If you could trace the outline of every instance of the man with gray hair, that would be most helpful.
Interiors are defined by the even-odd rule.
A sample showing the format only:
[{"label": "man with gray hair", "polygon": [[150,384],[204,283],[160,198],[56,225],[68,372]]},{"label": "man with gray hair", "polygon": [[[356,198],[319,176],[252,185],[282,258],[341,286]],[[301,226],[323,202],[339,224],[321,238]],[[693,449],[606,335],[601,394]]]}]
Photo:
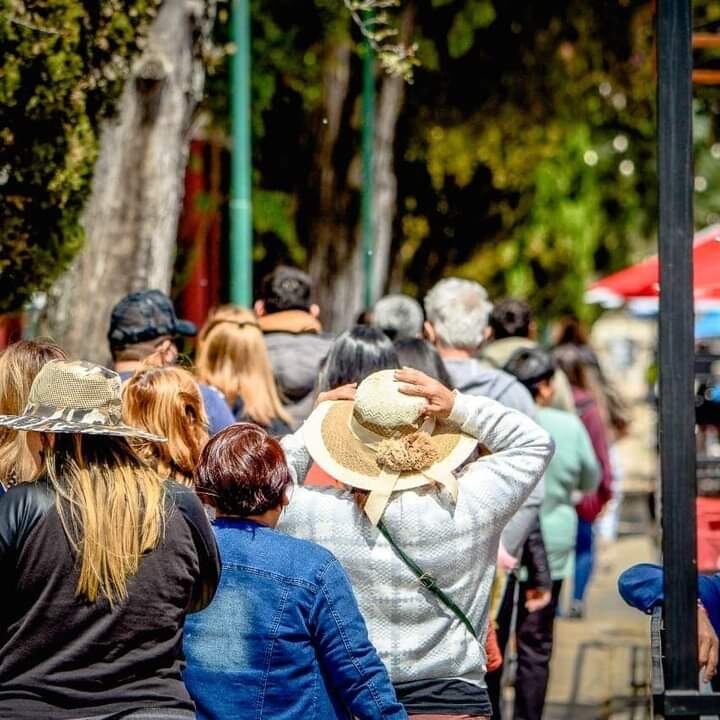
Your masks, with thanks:
[{"label": "man with gray hair", "polygon": [[478,282],[457,278],[448,278],[437,283],[424,298],[427,317],[425,328],[428,339],[434,344],[445,363],[455,386],[460,392],[490,397],[533,418],[535,409],[531,396],[523,386],[511,375],[493,367],[488,363],[475,359],[474,355],[488,336],[489,317],[492,307],[485,289]]},{"label": "man with gray hair", "polygon": [[[445,363],[454,386],[460,392],[473,395],[489,397],[509,407],[520,411],[533,418],[536,411],[531,394],[511,375],[473,357],[487,336],[489,317],[492,307],[485,289],[478,282],[457,278],[448,278],[437,283],[425,297],[425,309],[426,313],[425,332],[428,339],[435,346]],[[544,491],[542,481],[505,529],[502,538],[503,547],[514,557],[519,557],[523,546],[537,518]]]},{"label": "man with gray hair", "polygon": [[421,305],[415,299],[403,294],[392,294],[384,297],[377,301],[372,312],[371,325],[383,331],[392,341],[418,338],[422,337],[424,316]]}]

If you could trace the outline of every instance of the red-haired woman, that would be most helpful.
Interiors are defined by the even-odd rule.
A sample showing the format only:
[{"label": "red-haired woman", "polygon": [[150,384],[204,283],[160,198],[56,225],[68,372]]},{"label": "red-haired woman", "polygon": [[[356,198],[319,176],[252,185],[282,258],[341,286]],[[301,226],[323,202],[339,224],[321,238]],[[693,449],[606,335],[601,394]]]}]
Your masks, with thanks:
[{"label": "red-haired woman", "polygon": [[255,424],[241,423],[227,428],[211,439],[202,453],[195,480],[198,494],[216,509],[214,529],[222,560],[221,580],[213,603],[204,611],[186,620],[184,646],[187,664],[184,680],[196,703],[198,720],[241,720],[252,718],[356,718],[363,720],[379,718],[406,719],[385,668],[370,641],[347,576],[333,555],[316,544],[281,534],[274,529],[290,497],[292,482],[283,451],[278,442]]}]

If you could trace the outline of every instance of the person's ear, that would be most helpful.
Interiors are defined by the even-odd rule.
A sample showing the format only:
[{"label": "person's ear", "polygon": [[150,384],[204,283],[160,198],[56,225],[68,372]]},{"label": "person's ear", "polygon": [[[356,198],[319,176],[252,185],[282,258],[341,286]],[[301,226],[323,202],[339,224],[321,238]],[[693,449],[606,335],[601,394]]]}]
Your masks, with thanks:
[{"label": "person's ear", "polygon": [[258,318],[266,315],[265,303],[264,300],[257,300],[254,304],[254,309],[255,313]]},{"label": "person's ear", "polygon": [[174,340],[170,338],[165,338],[157,347],[155,353],[161,360],[163,366],[169,366],[174,364],[178,355],[178,350]]},{"label": "person's ear", "polygon": [[484,331],[484,339],[485,341],[489,341],[492,337],[493,335],[493,331],[490,325],[486,326],[486,327]]},{"label": "person's ear", "polygon": [[310,314],[316,319],[318,319],[320,315],[320,309],[318,305],[316,304],[312,304],[309,309]]},{"label": "person's ear", "polygon": [[436,344],[437,336],[433,326],[429,321],[425,321],[423,325],[424,333],[426,338],[430,343],[434,345]]}]

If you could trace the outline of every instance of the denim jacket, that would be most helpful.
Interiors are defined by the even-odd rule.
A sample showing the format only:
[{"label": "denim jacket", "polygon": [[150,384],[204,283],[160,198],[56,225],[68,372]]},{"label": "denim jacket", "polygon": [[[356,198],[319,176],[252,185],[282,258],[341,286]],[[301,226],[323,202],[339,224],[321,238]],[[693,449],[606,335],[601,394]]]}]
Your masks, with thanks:
[{"label": "denim jacket", "polygon": [[212,604],[204,611],[188,617],[185,627],[184,646],[187,662],[184,680],[196,704],[199,720],[235,720],[271,718],[275,720],[331,720],[335,718],[407,718],[404,708],[398,703],[386,670],[372,645],[347,577],[334,555],[314,543],[290,537],[248,520],[221,518],[213,522],[222,562],[221,580]]}]

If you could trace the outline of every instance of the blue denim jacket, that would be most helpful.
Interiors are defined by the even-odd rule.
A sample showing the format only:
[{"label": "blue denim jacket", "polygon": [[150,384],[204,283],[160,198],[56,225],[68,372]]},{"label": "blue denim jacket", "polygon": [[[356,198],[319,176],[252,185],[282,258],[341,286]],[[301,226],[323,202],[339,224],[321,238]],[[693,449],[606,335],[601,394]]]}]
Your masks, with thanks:
[{"label": "blue denim jacket", "polygon": [[397,720],[408,717],[397,699],[386,670],[371,642],[345,572],[332,554],[314,543],[292,538],[251,521],[222,518],[213,523],[222,562],[222,576],[214,600],[205,611],[187,616],[184,643],[187,665],[184,677],[188,690],[195,701],[199,720],[300,720],[329,720],[354,716],[359,719],[390,718]]}]

